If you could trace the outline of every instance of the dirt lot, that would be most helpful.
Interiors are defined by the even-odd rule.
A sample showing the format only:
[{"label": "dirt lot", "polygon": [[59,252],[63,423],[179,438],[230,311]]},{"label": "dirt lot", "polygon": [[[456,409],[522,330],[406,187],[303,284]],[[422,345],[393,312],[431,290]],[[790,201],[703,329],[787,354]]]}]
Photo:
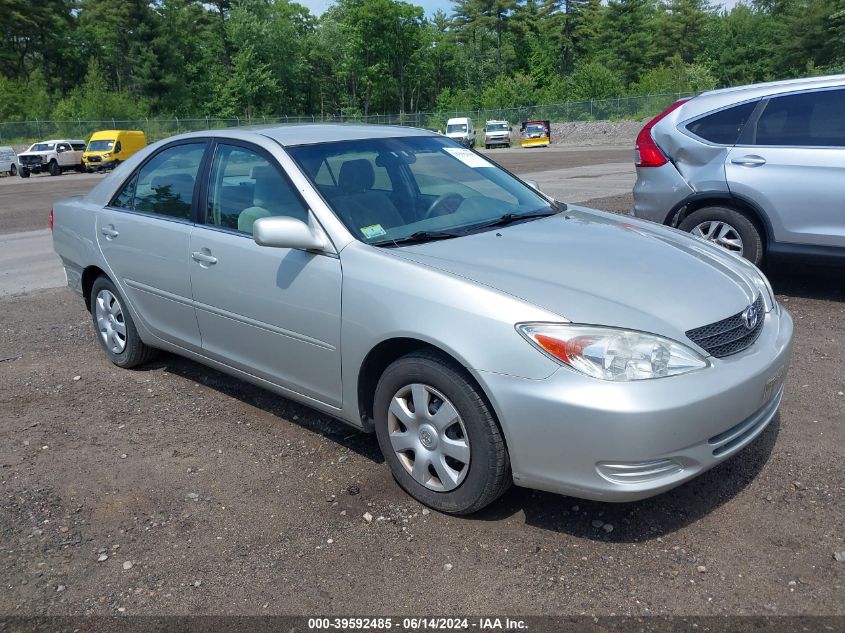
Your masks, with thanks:
[{"label": "dirt lot", "polygon": [[[516,489],[478,516],[455,518],[428,511],[398,490],[380,457],[376,441],[306,408],[170,354],[137,371],[119,370],[108,363],[93,338],[91,321],[80,299],[62,288],[0,300],[0,599],[0,614],[435,614],[845,614],[845,562],[834,560],[834,552],[845,551],[845,285],[841,274],[814,270],[778,272],[772,281],[796,322],[795,354],[780,415],[757,441],[732,459],[694,481],[655,499],[614,506]],[[624,196],[592,202],[614,211],[629,208]]]}]

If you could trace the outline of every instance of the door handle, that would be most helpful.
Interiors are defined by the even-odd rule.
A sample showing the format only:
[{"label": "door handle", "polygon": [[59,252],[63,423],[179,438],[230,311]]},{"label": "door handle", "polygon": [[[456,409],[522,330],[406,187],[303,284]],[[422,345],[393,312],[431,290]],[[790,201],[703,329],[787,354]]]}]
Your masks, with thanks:
[{"label": "door handle", "polygon": [[766,160],[762,157],[755,155],[749,155],[738,158],[731,159],[732,164],[747,167],[758,167],[766,164]]},{"label": "door handle", "polygon": [[107,240],[111,240],[115,238],[119,235],[118,231],[114,229],[113,225],[109,225],[101,228],[101,233],[105,236]]},{"label": "door handle", "polygon": [[200,251],[194,251],[191,255],[193,260],[197,261],[202,265],[210,266],[217,263],[218,259],[210,254],[211,253]]}]

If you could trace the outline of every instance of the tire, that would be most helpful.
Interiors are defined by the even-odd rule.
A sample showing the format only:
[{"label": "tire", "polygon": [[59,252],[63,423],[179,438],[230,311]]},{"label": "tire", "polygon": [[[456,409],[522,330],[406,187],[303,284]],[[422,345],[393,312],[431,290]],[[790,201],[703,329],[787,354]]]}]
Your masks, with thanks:
[{"label": "tire", "polygon": [[[97,339],[111,361],[116,365],[123,368],[132,368],[150,361],[157,354],[157,350],[145,344],[139,337],[131,315],[128,310],[125,300],[110,279],[101,275],[93,283],[90,295],[91,313]],[[120,336],[120,325],[125,332]],[[111,332],[117,332],[117,337],[112,336]]]},{"label": "tire", "polygon": [[741,255],[759,267],[763,262],[764,251],[761,232],[754,222],[741,212],[727,207],[715,206],[709,206],[697,210],[690,214],[680,223],[679,228],[696,236],[701,237],[730,251]]},{"label": "tire", "polygon": [[9,175],[13,177],[17,175],[17,167],[15,164],[11,164],[9,172]]},{"label": "tire", "polygon": [[[414,352],[399,359],[385,370],[377,385],[374,402],[375,428],[380,447],[396,481],[410,495],[425,505],[442,512],[460,515],[473,513],[493,502],[509,488],[512,482],[509,459],[503,437],[490,404],[465,369],[443,355],[430,351]],[[426,402],[429,408],[420,421],[414,419],[416,412],[413,402]],[[448,412],[438,424],[437,416],[430,413],[433,408],[436,413]]]},{"label": "tire", "polygon": [[492,146],[485,144],[485,149],[490,151],[491,147]]},{"label": "tire", "polygon": [[28,168],[24,167],[20,170],[19,174],[21,178],[29,178],[30,176],[30,171]]},{"label": "tire", "polygon": [[61,174],[61,170],[56,161],[52,160],[48,165],[48,169],[50,176],[57,176]]}]

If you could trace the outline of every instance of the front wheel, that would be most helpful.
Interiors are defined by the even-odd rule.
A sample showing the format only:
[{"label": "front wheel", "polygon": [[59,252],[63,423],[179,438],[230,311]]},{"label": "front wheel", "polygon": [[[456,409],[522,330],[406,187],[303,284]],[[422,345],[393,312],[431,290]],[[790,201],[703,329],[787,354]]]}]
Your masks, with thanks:
[{"label": "front wheel", "polygon": [[688,232],[694,236],[717,245],[747,259],[758,266],[762,263],[764,252],[761,234],[756,225],[743,213],[727,207],[713,206],[698,209],[685,218],[678,227],[682,230]]},{"label": "front wheel", "polygon": [[155,356],[156,350],[146,345],[140,338],[124,299],[111,280],[104,276],[99,276],[92,286],[90,297],[91,313],[98,340],[111,361],[122,368],[131,368],[147,362]]},{"label": "front wheel", "polygon": [[23,166],[19,172],[20,177],[23,178],[29,178],[30,174],[30,170]]},{"label": "front wheel", "polygon": [[396,480],[405,491],[422,503],[440,511],[455,514],[469,514],[487,506],[507,490],[512,482],[508,456],[503,437],[491,407],[477,385],[464,369],[446,357],[432,352],[416,352],[401,358],[387,368],[377,384],[374,406],[375,427],[379,445]]},{"label": "front wheel", "polygon": [[9,174],[11,176],[16,176],[17,174],[17,166],[14,164],[13,163],[10,167]]}]

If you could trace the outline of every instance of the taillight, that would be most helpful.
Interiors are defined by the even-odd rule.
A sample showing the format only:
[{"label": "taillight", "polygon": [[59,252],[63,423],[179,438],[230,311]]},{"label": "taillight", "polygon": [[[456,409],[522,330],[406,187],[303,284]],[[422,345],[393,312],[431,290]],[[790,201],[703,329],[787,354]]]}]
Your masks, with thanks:
[{"label": "taillight", "polygon": [[53,208],[51,208],[49,216],[49,226],[52,233],[54,226],[54,213]]},{"label": "taillight", "polygon": [[667,159],[654,140],[651,134],[652,128],[661,120],[673,111],[689,100],[689,97],[675,102],[653,119],[646,124],[637,136],[635,148],[635,166],[640,167],[658,167],[667,163]]}]

